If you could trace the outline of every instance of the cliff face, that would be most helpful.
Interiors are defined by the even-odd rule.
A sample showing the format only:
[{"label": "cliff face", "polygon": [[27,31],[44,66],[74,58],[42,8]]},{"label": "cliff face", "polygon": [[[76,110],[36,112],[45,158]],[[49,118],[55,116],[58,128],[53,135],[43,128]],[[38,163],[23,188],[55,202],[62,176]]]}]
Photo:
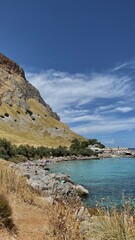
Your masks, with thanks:
[{"label": "cliff face", "polygon": [[79,138],[81,137],[74,133],[68,128],[68,126],[62,123],[58,115],[52,111],[51,107],[44,101],[39,92],[39,91],[26,80],[24,71],[20,66],[13,61],[6,57],[2,54],[0,54],[0,136],[6,138],[10,140],[16,144],[22,144],[26,143],[32,145],[41,145],[50,146],[69,145],[73,138]]},{"label": "cliff face", "polygon": [[9,73],[11,74],[14,73],[24,78],[25,78],[25,75],[23,69],[17,64],[13,61],[8,58],[1,53],[0,54],[0,67],[4,69]]},{"label": "cliff face", "polygon": [[6,57],[2,54],[0,52],[0,102],[6,103],[15,104],[26,109],[29,109],[29,105],[27,104],[27,100],[33,98],[39,102],[39,103],[43,104],[46,109],[50,115],[54,118],[58,120],[60,120],[59,116],[55,113],[54,113],[49,105],[45,103],[45,102],[42,98],[38,90],[33,86],[26,80],[24,70],[17,64],[13,61]]}]

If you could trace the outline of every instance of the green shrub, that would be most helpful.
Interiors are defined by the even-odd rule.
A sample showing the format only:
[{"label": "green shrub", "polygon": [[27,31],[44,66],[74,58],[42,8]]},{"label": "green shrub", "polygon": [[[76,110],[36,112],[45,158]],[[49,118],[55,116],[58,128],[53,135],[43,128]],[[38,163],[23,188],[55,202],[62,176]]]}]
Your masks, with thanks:
[{"label": "green shrub", "polygon": [[9,114],[7,113],[4,114],[5,117],[9,117]]},{"label": "green shrub", "polygon": [[27,115],[28,113],[31,117],[33,113],[31,110],[27,109],[26,112]]},{"label": "green shrub", "polygon": [[14,148],[8,140],[4,139],[0,139],[0,158],[3,158],[7,160],[12,157],[15,156],[15,149]]},{"label": "green shrub", "polygon": [[78,150],[78,152],[81,146],[80,143],[78,139],[73,139],[71,143],[70,149],[71,151]]},{"label": "green shrub", "polygon": [[87,147],[88,143],[87,141],[79,142],[78,139],[74,139],[71,144],[70,149],[68,149],[64,146],[60,146],[57,148],[56,149],[52,148],[48,148],[43,146],[37,147],[38,148],[32,146],[26,145],[15,146],[11,144],[8,140],[4,139],[0,139],[0,158],[1,158],[15,162],[20,162],[22,158],[22,161],[38,159],[39,158],[47,157],[54,156],[52,157],[73,156],[71,155],[79,156],[81,155],[85,157],[86,156],[97,156],[97,154]]},{"label": "green shrub", "polygon": [[25,157],[30,160],[30,159],[34,159],[36,154],[36,148],[32,147],[34,146],[24,145],[20,145],[16,150],[16,154],[21,155]]}]

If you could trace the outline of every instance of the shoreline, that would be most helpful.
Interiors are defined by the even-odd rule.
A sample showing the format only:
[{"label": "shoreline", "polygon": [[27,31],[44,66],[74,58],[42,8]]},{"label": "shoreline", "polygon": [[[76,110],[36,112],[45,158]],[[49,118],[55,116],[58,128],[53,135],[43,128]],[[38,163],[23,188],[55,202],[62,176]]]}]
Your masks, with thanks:
[{"label": "shoreline", "polygon": [[93,157],[85,156],[86,157],[82,156],[69,156],[67,157],[59,157],[49,158],[48,160],[53,163],[61,162],[66,161],[70,161],[85,160],[96,160],[101,158],[99,157],[91,156]]},{"label": "shoreline", "polygon": [[[49,160],[45,161],[46,160],[37,160],[35,161],[30,161],[16,164],[14,163],[10,163],[10,167],[16,168],[20,171],[21,175],[27,178],[27,183],[34,189],[38,191],[42,191],[44,195],[44,197],[47,201],[52,202],[55,200],[62,199],[66,202],[70,197],[76,199],[80,199],[85,196],[89,195],[89,191],[82,185],[74,183],[70,176],[66,174],[58,173],[51,172],[49,168],[48,164],[50,164]],[[53,162],[52,162],[52,158],[50,163],[55,163]]]},{"label": "shoreline", "polygon": [[[65,201],[69,199],[69,196],[74,198],[77,199],[77,198],[81,199],[85,197],[89,194],[89,191],[84,186],[74,182],[69,175],[61,173],[56,173],[52,171],[50,171],[49,165],[67,161],[74,161],[83,160],[81,161],[90,160],[98,160],[103,159],[105,158],[95,157],[77,157],[77,158],[72,156],[72,158],[65,158],[61,157],[37,160],[33,161],[22,162],[17,164],[13,163],[10,163],[10,166],[19,170],[22,176],[26,177],[28,185],[29,185],[34,189],[38,191],[42,191],[44,194],[44,198],[50,202],[53,202],[54,200],[61,199],[65,200]],[[109,157],[110,158],[108,155],[107,158]],[[121,156],[116,156],[119,157]]]},{"label": "shoreline", "polygon": [[82,161],[89,160],[100,160],[110,158],[123,158],[121,157],[128,158],[135,158],[135,156],[121,155],[107,155],[100,154],[96,157],[94,156],[88,157],[90,156],[76,156],[60,157],[45,158],[38,160],[35,161],[40,161],[42,164],[42,162],[48,164],[53,164],[61,162],[71,161],[75,161],[82,160]]}]

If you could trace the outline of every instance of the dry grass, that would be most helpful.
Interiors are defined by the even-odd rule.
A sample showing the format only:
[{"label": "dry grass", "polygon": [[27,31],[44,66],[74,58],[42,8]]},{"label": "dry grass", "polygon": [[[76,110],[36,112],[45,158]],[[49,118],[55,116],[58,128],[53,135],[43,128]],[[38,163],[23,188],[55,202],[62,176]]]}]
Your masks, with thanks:
[{"label": "dry grass", "polygon": [[[35,146],[41,146],[41,145],[49,147],[57,147],[60,145],[70,146],[71,142],[72,139],[77,138],[81,140],[84,140],[84,138],[78,135],[70,130],[67,125],[51,117],[46,110],[44,106],[35,100],[33,99],[29,99],[28,102],[29,107],[30,105],[30,110],[34,113],[35,121],[33,121],[29,115],[25,113],[25,109],[17,107],[18,106],[14,104],[11,108],[8,104],[2,104],[0,108],[0,115],[4,115],[7,111],[7,114],[8,112],[10,117],[4,118],[4,119],[0,117],[0,136],[9,140],[14,144],[18,145],[23,144],[27,144]],[[61,137],[54,134],[50,135],[47,131],[47,129],[49,129],[52,128],[55,132],[55,128],[60,129],[62,133]],[[20,114],[17,113],[18,110]]]},{"label": "dry grass", "polygon": [[11,231],[12,229],[13,231],[13,227],[15,230],[15,226],[13,222],[12,215],[12,211],[8,201],[6,197],[2,194],[0,194],[0,228],[5,228]]},{"label": "dry grass", "polygon": [[49,222],[51,222],[50,228],[48,233],[45,237],[44,240],[81,240],[85,239],[84,236],[81,235],[80,230],[80,225],[81,221],[78,219],[77,218],[75,213],[80,207],[80,203],[74,202],[73,201],[69,199],[69,201],[65,203],[60,201],[56,203],[54,207],[53,208],[53,212],[51,211],[49,215]]},{"label": "dry grass", "polygon": [[2,193],[8,194],[12,194],[22,201],[26,202],[28,204],[36,206],[43,211],[46,216],[46,220],[47,226],[46,230],[44,234],[44,240],[80,240],[85,239],[81,236],[80,231],[80,226],[81,222],[76,216],[76,212],[81,206],[79,202],[74,200],[73,202],[71,199],[65,203],[63,201],[55,202],[52,204],[47,203],[43,197],[41,192],[38,192],[34,190],[27,184],[27,180],[26,178],[21,176],[18,171],[13,168],[9,167],[9,163],[3,160],[0,160],[0,188]]},{"label": "dry grass", "polygon": [[38,192],[32,188],[27,184],[27,179],[20,174],[17,170],[11,167],[9,167],[9,163],[3,160],[0,160],[0,186],[1,192],[6,194],[10,193],[14,193],[15,194],[22,200],[30,204],[36,205],[39,206],[43,206],[43,201],[42,192]]},{"label": "dry grass", "polygon": [[135,223],[134,219],[135,219],[134,211],[134,207],[131,206],[129,202],[127,203],[129,204],[125,204],[121,210],[122,211],[118,210],[115,206],[113,209],[107,210],[98,209],[97,213],[95,214],[99,216],[97,216],[93,217],[93,222],[89,231],[89,236],[90,240],[91,238],[95,240],[135,240]]},{"label": "dry grass", "polygon": [[[77,200],[69,199],[70,200],[65,202],[61,201],[55,201],[51,204],[47,203],[43,197],[42,193],[34,190],[27,184],[27,179],[19,174],[18,171],[13,168],[9,167],[9,163],[0,159],[0,188],[2,192],[8,195],[14,194],[20,202],[22,201],[33,206],[37,206],[41,211],[41,208],[46,217],[46,231],[45,229],[43,240],[101,240],[135,240],[135,220],[134,207],[128,202],[124,201],[123,207],[122,211],[118,211],[115,207],[110,210],[105,210],[100,208],[92,209],[90,211],[92,221],[83,221],[77,217],[76,213],[81,209],[81,204]],[[81,235],[80,228],[82,231]],[[81,226],[84,228],[82,230]]]}]

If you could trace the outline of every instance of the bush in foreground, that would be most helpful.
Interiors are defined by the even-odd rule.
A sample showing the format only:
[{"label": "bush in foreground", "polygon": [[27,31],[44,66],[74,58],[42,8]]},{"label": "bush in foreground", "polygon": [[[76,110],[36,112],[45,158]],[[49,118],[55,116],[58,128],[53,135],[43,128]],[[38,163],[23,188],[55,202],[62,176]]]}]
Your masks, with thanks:
[{"label": "bush in foreground", "polygon": [[10,231],[14,226],[13,221],[11,215],[12,215],[12,211],[8,201],[4,195],[0,194],[0,223],[1,227],[3,226],[9,229]]}]

